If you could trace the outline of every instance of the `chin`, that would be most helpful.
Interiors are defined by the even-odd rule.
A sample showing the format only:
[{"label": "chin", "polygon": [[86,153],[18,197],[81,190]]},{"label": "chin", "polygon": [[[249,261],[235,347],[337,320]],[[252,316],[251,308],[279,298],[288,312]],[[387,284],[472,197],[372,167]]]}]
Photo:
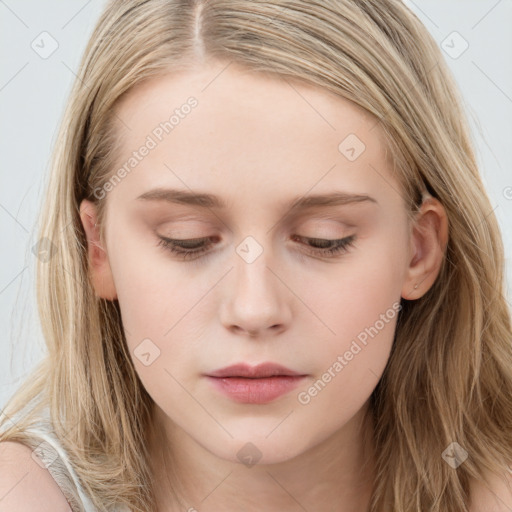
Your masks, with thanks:
[{"label": "chin", "polygon": [[304,452],[308,447],[303,445],[303,442],[297,442],[293,441],[301,439],[299,435],[295,435],[287,432],[285,437],[276,436],[275,439],[273,433],[268,436],[271,429],[263,434],[253,435],[249,433],[245,436],[241,435],[236,438],[222,441],[220,446],[216,444],[212,446],[204,445],[208,450],[216,456],[230,462],[247,466],[249,468],[255,465],[268,465],[281,463],[292,459]]}]

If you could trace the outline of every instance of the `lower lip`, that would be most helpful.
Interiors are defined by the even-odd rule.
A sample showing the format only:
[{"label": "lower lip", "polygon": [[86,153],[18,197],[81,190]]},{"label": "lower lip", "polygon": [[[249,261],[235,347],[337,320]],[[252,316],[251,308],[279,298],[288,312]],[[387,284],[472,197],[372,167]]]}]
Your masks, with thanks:
[{"label": "lower lip", "polygon": [[299,385],[299,384],[306,376],[276,376],[265,378],[249,378],[231,377],[221,378],[208,376],[208,378],[217,389],[235,401],[240,403],[257,404],[262,404],[270,402],[282,395],[289,392]]}]

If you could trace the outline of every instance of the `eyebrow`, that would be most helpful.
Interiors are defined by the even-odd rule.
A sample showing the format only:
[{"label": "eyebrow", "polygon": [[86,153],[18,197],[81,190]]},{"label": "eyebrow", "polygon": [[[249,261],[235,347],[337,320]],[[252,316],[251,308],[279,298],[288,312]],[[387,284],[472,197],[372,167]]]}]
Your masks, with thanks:
[{"label": "eyebrow", "polygon": [[[162,201],[177,204],[181,204],[209,208],[225,209],[227,205],[221,198],[213,194],[199,193],[183,190],[163,188],[155,188],[144,193],[136,198],[137,200],[150,201]],[[331,206],[339,206],[356,203],[369,202],[378,204],[378,201],[374,198],[365,194],[355,194],[339,191],[327,194],[321,194],[302,196],[292,199],[288,205],[289,209],[302,210]]]}]

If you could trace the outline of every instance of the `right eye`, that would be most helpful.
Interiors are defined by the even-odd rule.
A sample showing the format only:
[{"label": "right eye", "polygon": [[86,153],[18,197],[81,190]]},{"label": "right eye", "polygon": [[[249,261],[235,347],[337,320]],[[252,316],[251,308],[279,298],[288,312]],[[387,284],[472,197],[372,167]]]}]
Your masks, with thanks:
[{"label": "right eye", "polygon": [[157,245],[163,247],[172,253],[177,255],[186,260],[201,254],[206,251],[207,251],[212,243],[207,243],[212,237],[207,237],[192,239],[172,239],[160,236]]}]

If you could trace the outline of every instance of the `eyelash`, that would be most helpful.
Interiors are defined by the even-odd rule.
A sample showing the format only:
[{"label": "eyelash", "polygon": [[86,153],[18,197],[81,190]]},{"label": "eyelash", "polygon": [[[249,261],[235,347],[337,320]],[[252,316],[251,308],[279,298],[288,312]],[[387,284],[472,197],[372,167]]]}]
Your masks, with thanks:
[{"label": "eyelash", "polygon": [[[206,237],[194,239],[171,239],[164,237],[159,237],[160,239],[157,244],[167,250],[185,260],[193,259],[206,252],[213,243],[207,243],[196,249],[188,249],[179,244],[198,243],[217,237]],[[325,248],[315,248],[314,246],[310,252],[312,255],[329,256],[346,253],[353,245],[357,236],[353,235],[340,239],[326,239],[302,237],[298,235],[293,235],[292,239],[296,240],[300,239],[319,244],[334,244],[334,246]]]}]

